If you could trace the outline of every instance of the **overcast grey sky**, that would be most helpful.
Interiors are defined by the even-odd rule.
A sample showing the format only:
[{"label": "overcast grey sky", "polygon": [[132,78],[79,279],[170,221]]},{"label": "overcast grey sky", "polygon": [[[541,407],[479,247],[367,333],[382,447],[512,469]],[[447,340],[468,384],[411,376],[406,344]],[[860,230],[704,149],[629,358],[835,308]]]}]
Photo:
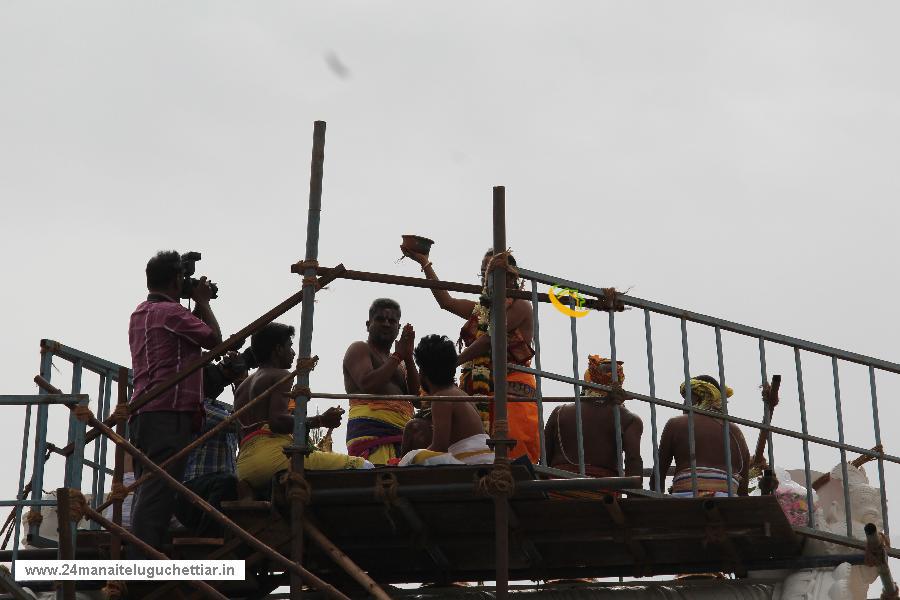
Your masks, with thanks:
[{"label": "overcast grey sky", "polygon": [[[143,267],[158,249],[201,250],[200,270],[221,286],[214,308],[225,333],[237,330],[296,290],[300,279],[288,271],[304,250],[312,121],[328,121],[320,261],[364,270],[421,275],[411,261],[396,263],[400,233],[419,233],[436,239],[432,257],[438,274],[447,279],[474,283],[481,255],[491,242],[491,185],[507,185],[508,240],[521,265],[655,300],[886,359],[897,360],[896,275],[889,265],[896,243],[900,111],[896,27],[900,6],[889,2],[568,2],[377,2],[80,2],[46,3],[7,1],[0,6],[0,249],[6,258],[0,369],[5,393],[31,393],[43,336],[128,365],[128,315],[145,294]],[[322,359],[312,378],[313,390],[342,390],[340,359],[348,343],[363,338],[367,306],[375,296],[394,296],[419,335],[437,332],[456,338],[460,321],[438,309],[427,291],[337,281],[318,298],[313,350]],[[725,359],[734,412],[758,419],[759,369],[755,341],[725,335]],[[834,401],[828,360],[803,356],[812,433],[835,438]],[[848,441],[873,446],[866,371],[841,366]],[[672,400],[683,374],[677,321],[654,320],[658,395]],[[643,315],[633,310],[619,317],[619,357],[626,361],[626,388],[647,392]],[[568,320],[545,305],[541,325],[545,368],[571,375]],[[792,353],[772,348],[768,372],[785,374],[784,397],[775,422],[799,428]],[[588,353],[609,354],[606,314],[579,319],[579,369]],[[898,381],[878,376],[886,449],[893,452]],[[691,370],[717,372],[710,331],[691,327]],[[16,465],[24,410],[5,408],[0,446]],[[801,466],[798,445],[776,440],[783,466]],[[53,422],[54,441],[65,436],[65,411],[56,409]],[[812,466],[826,470],[837,461],[836,453],[818,452]],[[67,382],[67,367],[58,360],[53,380]],[[0,480],[0,496],[14,494],[10,477]],[[299,309],[281,319],[299,326]],[[546,393],[566,393],[566,386],[547,385]],[[647,426],[645,464],[651,463]]]}]

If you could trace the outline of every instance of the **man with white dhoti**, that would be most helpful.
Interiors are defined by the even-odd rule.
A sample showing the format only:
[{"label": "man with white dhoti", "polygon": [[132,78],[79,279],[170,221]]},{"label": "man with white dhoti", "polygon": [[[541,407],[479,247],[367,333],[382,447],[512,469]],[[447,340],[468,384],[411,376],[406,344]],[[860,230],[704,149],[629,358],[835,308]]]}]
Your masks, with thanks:
[{"label": "man with white dhoti", "polygon": [[[431,402],[431,417],[433,429],[432,440],[428,448],[409,450],[400,461],[399,466],[417,465],[422,466],[446,464],[489,464],[494,462],[494,453],[487,445],[488,436],[484,432],[482,420],[473,403],[469,401],[448,401]],[[419,370],[421,385],[429,395],[468,398],[467,394],[455,385],[457,354],[455,344],[445,336],[429,335],[421,339],[414,352],[415,360]]]}]

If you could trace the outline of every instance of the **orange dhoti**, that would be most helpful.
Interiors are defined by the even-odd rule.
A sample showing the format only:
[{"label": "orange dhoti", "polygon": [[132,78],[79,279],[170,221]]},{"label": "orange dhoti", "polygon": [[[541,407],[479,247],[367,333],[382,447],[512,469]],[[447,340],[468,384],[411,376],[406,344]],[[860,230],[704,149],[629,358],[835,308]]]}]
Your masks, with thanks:
[{"label": "orange dhoti", "polygon": [[[509,426],[508,438],[516,440],[516,445],[510,449],[509,458],[513,459],[527,455],[532,463],[537,464],[540,458],[540,427],[536,402],[507,402],[507,414]],[[534,398],[536,387],[535,377],[531,374],[515,371],[510,371],[507,377],[507,395]],[[494,406],[491,402],[490,419],[493,430],[494,418]]]}]

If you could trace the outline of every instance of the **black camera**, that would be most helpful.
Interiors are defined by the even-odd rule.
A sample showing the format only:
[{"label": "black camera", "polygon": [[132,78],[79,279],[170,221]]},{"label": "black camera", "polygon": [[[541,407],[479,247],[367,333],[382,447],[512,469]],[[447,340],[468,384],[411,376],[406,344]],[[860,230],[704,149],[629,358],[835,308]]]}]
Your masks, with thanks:
[{"label": "black camera", "polygon": [[222,360],[220,364],[223,368],[235,373],[240,373],[252,369],[258,368],[258,364],[251,348],[247,348],[242,352],[236,355],[226,355]]},{"label": "black camera", "polygon": [[[181,262],[183,269],[183,276],[180,297],[184,299],[188,299],[192,297],[193,288],[200,282],[197,278],[191,277],[194,275],[197,261],[201,260],[201,253],[191,251],[181,255]],[[209,284],[211,291],[211,298],[217,298],[218,289],[216,284],[210,281]]]}]

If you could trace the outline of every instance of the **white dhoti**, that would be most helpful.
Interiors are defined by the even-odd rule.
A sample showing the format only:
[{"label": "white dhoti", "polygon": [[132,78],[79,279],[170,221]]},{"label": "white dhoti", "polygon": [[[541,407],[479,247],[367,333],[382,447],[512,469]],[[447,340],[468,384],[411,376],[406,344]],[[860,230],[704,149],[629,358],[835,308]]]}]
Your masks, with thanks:
[{"label": "white dhoti", "polygon": [[399,466],[431,466],[451,464],[458,465],[492,464],[494,460],[494,453],[487,445],[488,435],[480,433],[458,441],[448,447],[448,452],[438,452],[425,449],[410,450],[399,462]]}]

